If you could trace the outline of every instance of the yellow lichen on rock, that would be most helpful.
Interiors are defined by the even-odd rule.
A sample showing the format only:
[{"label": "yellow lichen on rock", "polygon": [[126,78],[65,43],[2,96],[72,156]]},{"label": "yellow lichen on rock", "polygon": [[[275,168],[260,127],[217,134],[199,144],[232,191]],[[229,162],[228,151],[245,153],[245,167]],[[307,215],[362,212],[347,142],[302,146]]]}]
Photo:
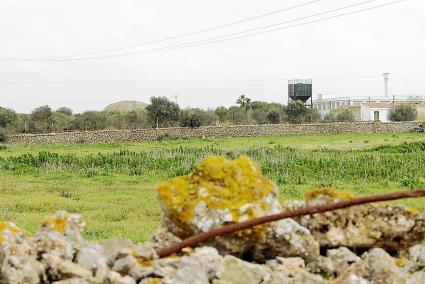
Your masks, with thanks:
[{"label": "yellow lichen on rock", "polygon": [[[159,185],[158,190],[158,194],[163,207],[169,217],[174,224],[184,231],[192,233],[186,224],[190,222],[195,218],[195,211],[197,206],[204,206],[209,210],[220,210],[227,212],[228,216],[226,222],[237,222],[254,218],[269,210],[269,204],[263,202],[266,198],[275,188],[274,184],[262,175],[258,165],[246,156],[243,156],[235,160],[229,160],[221,156],[213,156],[205,159],[198,164],[191,174],[174,178]],[[243,206],[258,200],[258,206]],[[243,216],[243,220],[239,219]]]},{"label": "yellow lichen on rock", "polygon": [[408,259],[404,258],[406,257],[401,257],[396,259],[395,260],[395,264],[399,267],[405,267],[408,262]]},{"label": "yellow lichen on rock", "polygon": [[412,207],[405,206],[405,210],[411,214],[412,216],[416,216],[419,212],[416,208],[412,208]]},{"label": "yellow lichen on rock", "polygon": [[305,195],[305,200],[308,201],[315,199],[320,196],[323,196],[331,198],[333,200],[340,200],[342,201],[352,199],[356,196],[353,193],[346,191],[329,188],[316,188],[318,189],[313,189],[308,191]]},{"label": "yellow lichen on rock", "polygon": [[7,227],[7,222],[5,221],[0,221],[0,232],[4,231]]},{"label": "yellow lichen on rock", "polygon": [[[158,188],[158,194],[163,213],[163,221],[168,230],[179,237],[184,238],[230,224],[243,222],[257,218],[282,212],[282,207],[277,197],[277,187],[262,174],[259,166],[245,155],[234,160],[229,160],[221,156],[214,156],[205,159],[198,164],[191,174],[172,179],[161,184]],[[268,224],[264,224],[213,239],[208,245],[219,247],[222,254],[230,254],[241,257],[248,253],[257,261],[265,261],[267,257],[282,256],[301,256],[307,259],[313,259],[319,255],[319,246],[308,230],[292,219],[286,219]]]},{"label": "yellow lichen on rock", "polygon": [[44,224],[52,226],[54,231],[61,233],[64,233],[66,228],[67,223],[67,219],[69,216],[69,214],[65,212],[63,214],[51,216],[45,219]]},{"label": "yellow lichen on rock", "polygon": [[161,278],[152,278],[149,280],[142,283],[146,284],[157,284],[161,283]]},{"label": "yellow lichen on rock", "polygon": [[14,239],[13,238],[21,234],[22,233],[27,233],[25,232],[13,223],[11,222],[4,221],[0,221],[0,244],[2,243],[6,240],[10,240],[10,238]]},{"label": "yellow lichen on rock", "polygon": [[11,222],[4,221],[0,221],[0,233],[7,231],[13,234],[17,234],[23,232],[22,229],[21,229],[13,223]]}]

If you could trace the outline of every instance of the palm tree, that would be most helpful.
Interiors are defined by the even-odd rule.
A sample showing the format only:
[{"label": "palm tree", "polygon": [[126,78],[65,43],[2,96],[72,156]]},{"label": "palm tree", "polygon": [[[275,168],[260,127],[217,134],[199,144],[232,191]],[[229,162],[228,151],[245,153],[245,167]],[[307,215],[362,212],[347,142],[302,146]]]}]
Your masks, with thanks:
[{"label": "palm tree", "polygon": [[252,108],[251,103],[251,99],[245,96],[246,95],[241,95],[237,100],[236,102],[240,107],[244,109],[247,116],[248,123],[249,122],[251,122],[250,115],[250,111]]}]

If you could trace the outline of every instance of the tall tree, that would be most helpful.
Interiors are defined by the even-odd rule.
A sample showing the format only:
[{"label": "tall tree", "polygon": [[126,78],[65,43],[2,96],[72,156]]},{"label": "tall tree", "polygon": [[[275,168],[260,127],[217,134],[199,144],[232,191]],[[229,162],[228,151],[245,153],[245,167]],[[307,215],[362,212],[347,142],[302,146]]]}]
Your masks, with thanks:
[{"label": "tall tree", "polygon": [[180,114],[180,109],[177,103],[171,102],[165,97],[151,97],[150,103],[146,108],[147,113],[153,127],[166,127],[175,125],[179,122]]},{"label": "tall tree", "polygon": [[43,131],[41,132],[51,131],[53,128],[53,113],[50,107],[46,105],[37,108],[32,111],[31,116],[31,120],[33,128],[36,132],[38,132]]},{"label": "tall tree", "polygon": [[251,109],[251,99],[245,96],[246,95],[242,95],[237,99],[236,103],[247,112]]},{"label": "tall tree", "polygon": [[61,113],[67,115],[67,116],[71,116],[73,113],[72,109],[71,109],[67,107],[61,107],[55,111],[58,113]]},{"label": "tall tree", "polygon": [[0,107],[0,128],[5,128],[13,123],[18,119],[18,114],[17,116],[16,112],[11,109]]},{"label": "tall tree", "polygon": [[252,108],[251,101],[252,100],[244,95],[242,95],[237,99],[236,103],[240,106],[240,108],[244,109],[248,123],[252,122],[251,121],[250,112]]},{"label": "tall tree", "polygon": [[222,106],[215,108],[215,114],[216,114],[218,118],[220,123],[223,123],[226,119],[228,115],[228,111],[229,112],[227,108],[223,106]]}]

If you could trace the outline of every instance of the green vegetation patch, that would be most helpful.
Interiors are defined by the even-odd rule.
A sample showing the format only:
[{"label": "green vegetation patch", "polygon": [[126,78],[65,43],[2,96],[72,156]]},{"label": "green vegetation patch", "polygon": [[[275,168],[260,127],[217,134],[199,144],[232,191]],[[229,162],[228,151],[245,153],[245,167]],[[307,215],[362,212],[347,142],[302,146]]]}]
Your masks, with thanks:
[{"label": "green vegetation patch", "polygon": [[[240,138],[193,140],[123,144],[85,145],[34,145],[26,146],[8,145],[0,150],[0,219],[13,220],[21,227],[33,231],[37,229],[45,216],[59,210],[83,214],[87,219],[88,226],[84,237],[95,239],[123,236],[138,241],[146,240],[159,224],[161,211],[158,204],[155,189],[160,182],[173,177],[189,174],[200,160],[209,156],[223,156],[229,159],[234,159],[242,155],[248,156],[257,162],[265,176],[278,185],[281,202],[288,199],[301,199],[308,189],[329,187],[347,190],[358,195],[366,195],[406,189],[425,187],[425,142],[422,134],[364,134],[352,135],[342,134],[338,135]],[[415,208],[425,209],[423,200],[418,199],[401,202]]]}]

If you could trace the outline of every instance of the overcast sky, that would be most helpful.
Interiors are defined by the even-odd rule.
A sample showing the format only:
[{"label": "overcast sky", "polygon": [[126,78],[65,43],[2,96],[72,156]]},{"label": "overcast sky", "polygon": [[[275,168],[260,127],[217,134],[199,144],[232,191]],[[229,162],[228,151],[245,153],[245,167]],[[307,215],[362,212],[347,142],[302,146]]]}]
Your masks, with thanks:
[{"label": "overcast sky", "polygon": [[[174,101],[176,95],[179,105],[205,108],[234,104],[239,95],[244,94],[255,100],[287,102],[287,78],[313,78],[313,94],[323,93],[327,96],[379,96],[384,94],[382,72],[391,72],[389,94],[406,95],[425,95],[425,1],[411,0],[359,13],[250,37],[163,52],[145,52],[152,49],[172,46],[286,21],[365,1],[335,0],[323,0],[295,9],[235,25],[195,35],[119,51],[81,56],[76,57],[96,56],[117,53],[143,52],[137,55],[104,59],[69,61],[50,61],[46,62],[3,60],[7,58],[32,58],[66,56],[148,42],[236,21],[311,1],[307,0],[282,1],[278,0],[216,0],[212,1],[188,0],[72,0],[0,0],[0,105],[12,108],[20,112],[28,112],[38,106],[47,104],[55,109],[61,106],[67,106],[78,112],[86,110],[100,110],[110,103],[122,100],[137,100],[147,102],[151,96],[166,96]],[[305,20],[309,21],[346,12],[387,3],[394,0],[377,0],[357,7]]]}]

